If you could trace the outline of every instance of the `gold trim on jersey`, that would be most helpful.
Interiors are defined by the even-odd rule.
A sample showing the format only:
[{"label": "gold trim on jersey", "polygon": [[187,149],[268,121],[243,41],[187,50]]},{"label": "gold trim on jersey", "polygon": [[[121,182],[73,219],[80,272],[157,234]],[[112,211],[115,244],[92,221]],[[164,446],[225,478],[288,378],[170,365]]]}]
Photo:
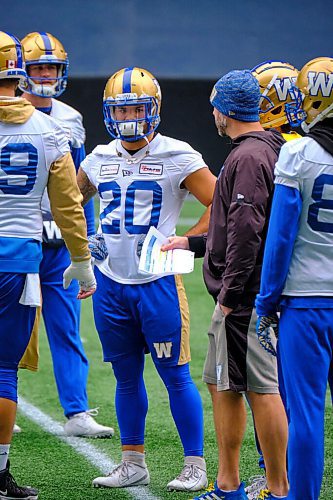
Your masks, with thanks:
[{"label": "gold trim on jersey", "polygon": [[24,369],[28,369],[35,372],[38,371],[39,355],[39,330],[41,315],[41,307],[36,307],[36,314],[32,332],[30,338],[28,345],[24,354],[19,364],[19,368]]},{"label": "gold trim on jersey", "polygon": [[178,297],[180,311],[181,317],[181,337],[180,354],[178,364],[181,365],[188,363],[191,359],[190,348],[190,319],[188,302],[186,294],[182,276],[180,275],[175,275],[175,281]]},{"label": "gold trim on jersey", "polygon": [[83,199],[77,184],[75,168],[70,152],[57,160],[51,165],[49,178],[47,186],[51,210],[54,219],[61,231],[62,236],[71,255],[71,261],[80,261],[89,260],[91,257],[88,247],[87,232],[86,221],[81,203]]}]

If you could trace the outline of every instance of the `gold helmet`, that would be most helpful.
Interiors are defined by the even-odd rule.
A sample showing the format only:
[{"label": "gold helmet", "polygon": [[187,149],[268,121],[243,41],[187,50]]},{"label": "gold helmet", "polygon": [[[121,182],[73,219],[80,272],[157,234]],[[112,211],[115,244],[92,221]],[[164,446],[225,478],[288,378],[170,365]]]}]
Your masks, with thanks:
[{"label": "gold helmet", "polygon": [[288,119],[292,126],[301,126],[306,133],[317,123],[323,119],[333,117],[333,58],[327,57],[319,57],[308,62],[300,71],[294,89],[294,101],[288,108]]},{"label": "gold helmet", "polygon": [[26,78],[25,65],[24,63],[22,47],[20,41],[13,35],[6,32],[0,31],[0,79],[22,79]]},{"label": "gold helmet", "polygon": [[[154,132],[158,126],[160,122],[161,92],[159,83],[151,73],[144,69],[135,67],[121,69],[109,78],[105,87],[103,101],[104,120],[107,130],[112,137],[131,142],[139,140]],[[115,118],[115,112],[116,108],[123,108],[130,106],[144,106],[144,116],[127,120],[120,120]]]},{"label": "gold helmet", "polygon": [[[64,48],[59,40],[49,33],[43,32],[32,32],[25,36],[21,41],[24,51],[26,64],[27,76],[26,80],[20,84],[20,89],[25,92],[42,97],[58,97],[63,93],[67,86],[68,70],[68,58]],[[58,68],[58,74],[54,84],[50,86],[49,78],[47,84],[43,83],[43,78],[38,77],[38,83],[36,83],[29,77],[29,66],[38,64],[55,64]]]},{"label": "gold helmet", "polygon": [[285,112],[285,105],[291,101],[290,89],[297,79],[298,71],[294,66],[286,62],[278,61],[266,61],[253,68],[252,72],[259,82],[261,95],[260,106],[260,122],[264,128],[279,127],[289,123]]}]

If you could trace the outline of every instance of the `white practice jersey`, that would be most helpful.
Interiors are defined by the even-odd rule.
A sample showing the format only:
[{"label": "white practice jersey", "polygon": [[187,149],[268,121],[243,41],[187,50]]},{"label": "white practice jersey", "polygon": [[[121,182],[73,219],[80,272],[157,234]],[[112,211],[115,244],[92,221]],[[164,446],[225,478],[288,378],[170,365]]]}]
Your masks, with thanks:
[{"label": "white practice jersey", "polygon": [[39,111],[35,110],[29,119],[24,124],[7,124],[0,121],[0,152],[1,156],[0,181],[0,237],[23,238],[42,240],[42,226],[41,199],[48,181],[49,170],[52,163],[66,154],[69,150],[68,141],[63,131],[54,120]]},{"label": "white practice jersey", "polygon": [[[52,98],[52,106],[50,115],[61,127],[66,134],[70,145],[73,148],[79,148],[83,146],[85,141],[85,130],[83,126],[82,115],[76,110],[70,106],[62,102]],[[47,191],[45,191],[42,201],[42,206],[43,216],[45,220],[52,220],[49,198],[48,197]]]},{"label": "white practice jersey", "polygon": [[100,198],[100,224],[110,256],[98,267],[103,273],[118,282],[128,284],[137,284],[153,281],[157,277],[138,272],[139,257],[143,241],[150,227],[154,226],[167,237],[173,234],[184,200],[189,192],[181,184],[192,173],[206,166],[201,155],[187,143],[157,134],[149,145],[132,156],[122,147],[118,139],[106,145],[97,146],[91,154],[86,157],[81,166],[92,184],[97,188]]},{"label": "white practice jersey", "polygon": [[56,120],[66,132],[68,136],[70,144],[74,148],[80,148],[85,142],[86,136],[81,113],[72,107],[67,104],[52,98],[52,106],[50,116]]},{"label": "white practice jersey", "polygon": [[275,170],[275,183],[295,188],[300,192],[303,204],[298,233],[296,238],[291,261],[283,295],[294,296],[333,296],[333,157],[319,145],[316,141],[309,137],[303,138],[283,145]]}]

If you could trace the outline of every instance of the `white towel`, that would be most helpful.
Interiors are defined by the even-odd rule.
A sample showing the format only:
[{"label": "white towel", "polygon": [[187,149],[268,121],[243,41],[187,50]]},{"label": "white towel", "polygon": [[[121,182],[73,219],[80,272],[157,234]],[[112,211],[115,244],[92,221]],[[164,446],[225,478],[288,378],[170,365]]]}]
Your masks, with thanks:
[{"label": "white towel", "polygon": [[41,300],[40,281],[38,273],[27,273],[24,288],[21,296],[19,302],[21,305],[25,305],[33,307],[41,307]]}]

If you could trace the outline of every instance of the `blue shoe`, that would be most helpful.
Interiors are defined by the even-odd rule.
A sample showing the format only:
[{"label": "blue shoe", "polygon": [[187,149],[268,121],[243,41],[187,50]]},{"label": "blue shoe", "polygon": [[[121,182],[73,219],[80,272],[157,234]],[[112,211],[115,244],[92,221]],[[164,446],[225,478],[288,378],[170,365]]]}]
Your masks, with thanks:
[{"label": "blue shoe", "polygon": [[208,488],[205,492],[200,495],[193,498],[192,500],[216,500],[220,499],[247,500],[248,498],[245,492],[244,485],[243,481],[240,485],[239,488],[235,491],[230,492],[226,492],[218,488],[216,480],[214,484],[210,484]]},{"label": "blue shoe", "polygon": [[[271,494],[270,490],[266,489],[262,489],[260,492],[258,498],[257,496],[257,500],[277,500],[277,497],[275,497]],[[285,496],[283,497],[279,497],[279,500],[285,500],[288,498]]]}]

